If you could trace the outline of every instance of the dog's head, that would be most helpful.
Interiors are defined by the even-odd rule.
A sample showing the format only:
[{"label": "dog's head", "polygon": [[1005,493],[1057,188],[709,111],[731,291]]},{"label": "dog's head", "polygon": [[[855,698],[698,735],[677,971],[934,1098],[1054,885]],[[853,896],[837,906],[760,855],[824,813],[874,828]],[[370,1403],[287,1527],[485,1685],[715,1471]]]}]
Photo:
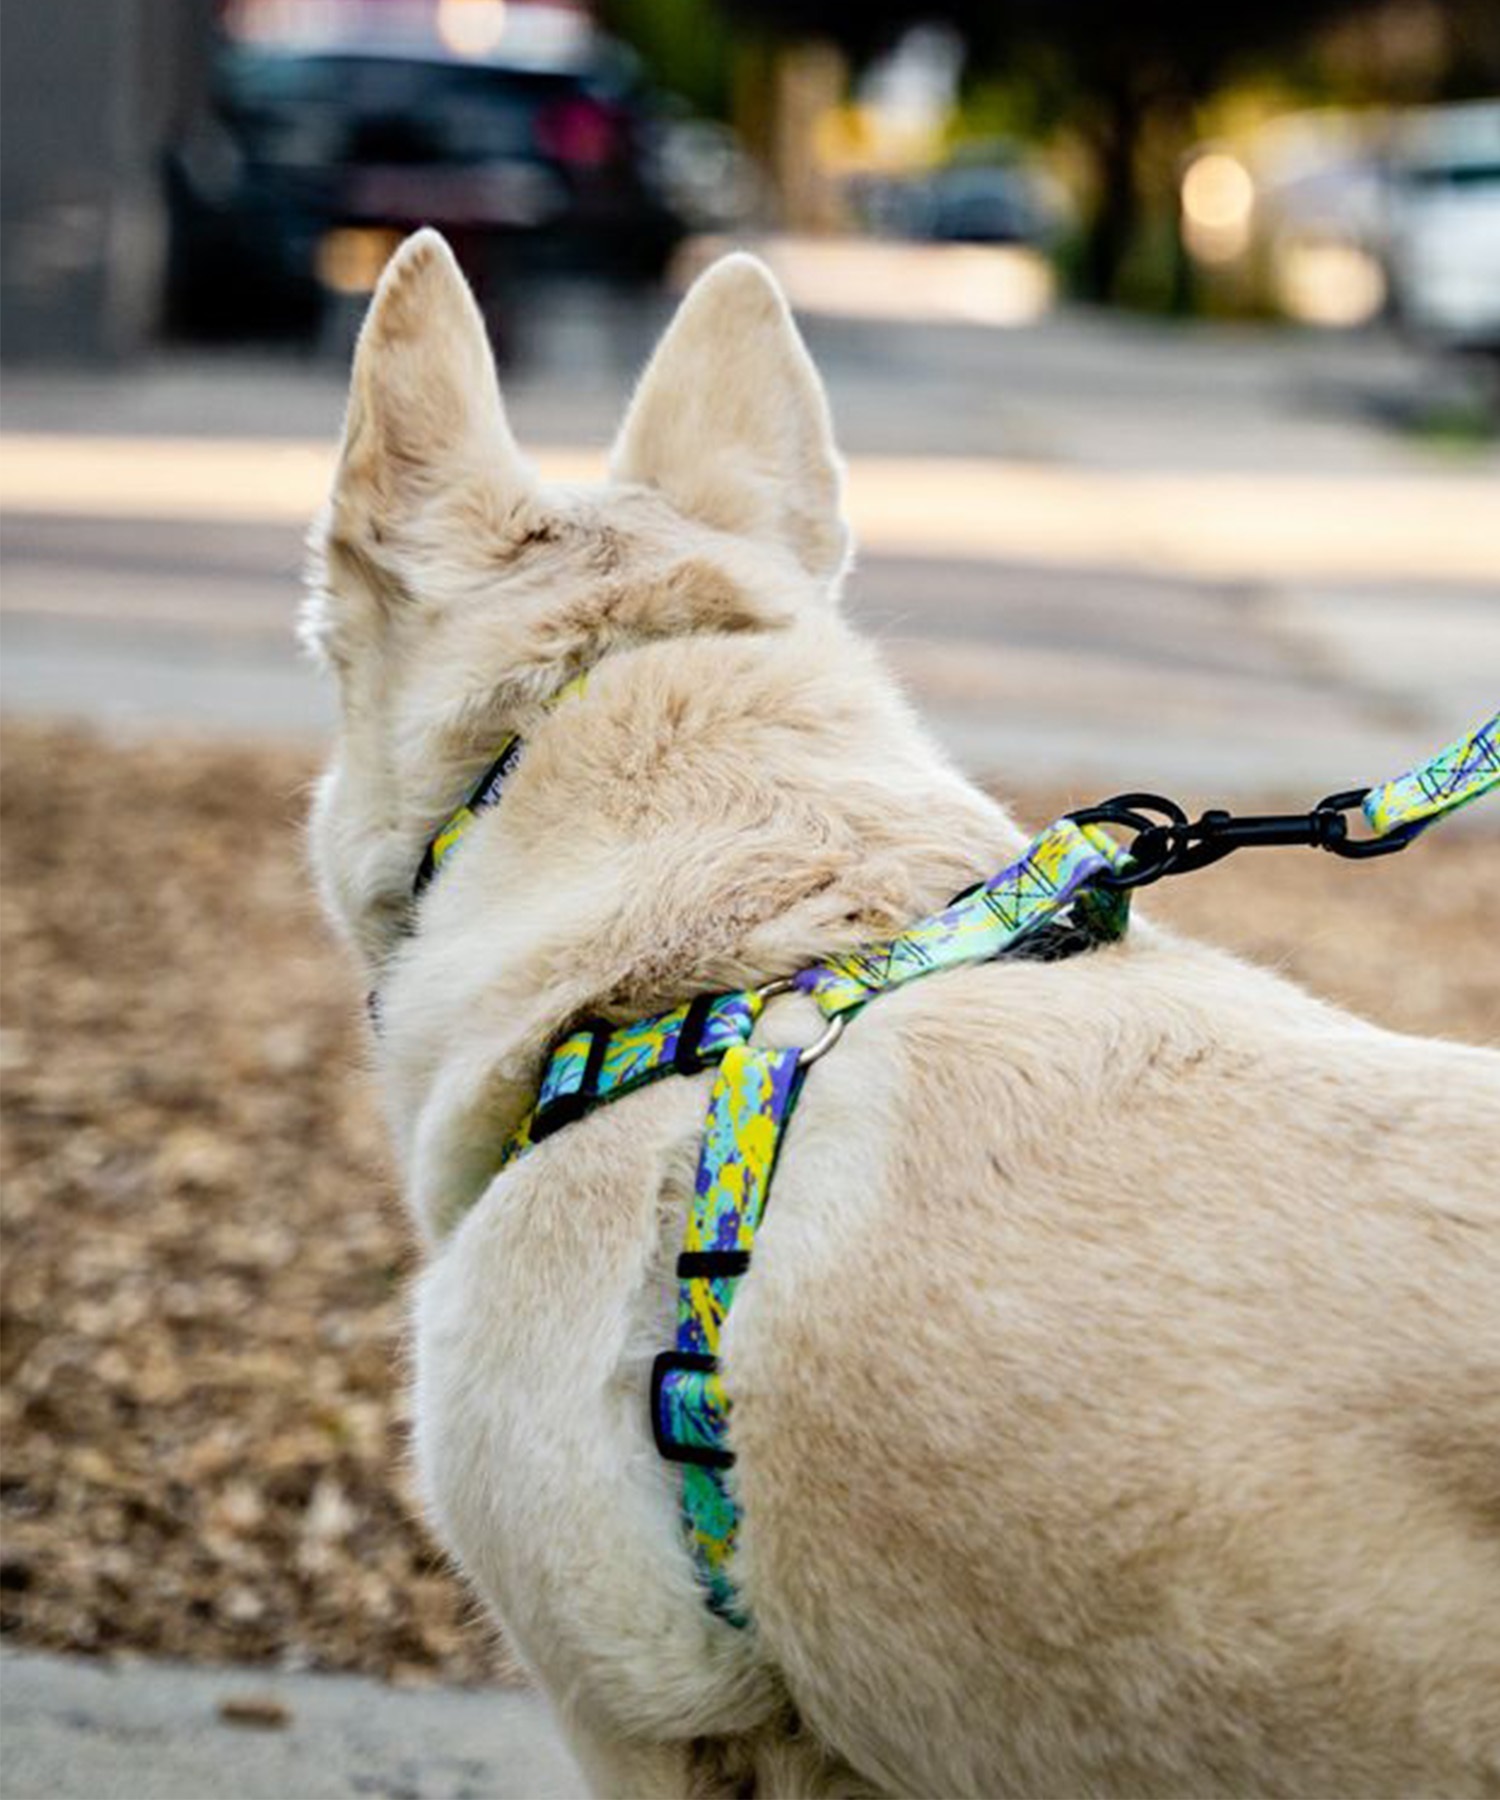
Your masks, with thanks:
[{"label": "dog's head", "polygon": [[821,385],[770,274],[752,258],[734,255],[715,265],[691,291],[645,372],[612,452],[609,484],[594,490],[546,488],[533,476],[509,429],[480,312],[445,242],[428,230],[407,241],[384,274],[358,343],[342,450],[330,501],[314,532],[311,592],[302,621],[305,640],[338,677],[342,717],[339,747],[313,810],[313,856],[330,911],[372,964],[382,962],[407,920],[414,872],[425,844],[508,732],[529,730],[560,686],[613,648],[669,635],[773,629],[834,597],[847,555],[838,466]]}]

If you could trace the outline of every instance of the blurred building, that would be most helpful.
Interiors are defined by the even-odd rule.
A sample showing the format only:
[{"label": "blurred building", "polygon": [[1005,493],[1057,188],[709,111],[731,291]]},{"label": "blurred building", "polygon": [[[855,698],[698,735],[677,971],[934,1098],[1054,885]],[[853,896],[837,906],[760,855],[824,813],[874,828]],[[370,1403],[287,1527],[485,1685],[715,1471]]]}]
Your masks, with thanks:
[{"label": "blurred building", "polygon": [[201,0],[0,0],[0,348],[8,359],[105,359],[127,354],[153,334],[160,302],[164,233],[158,160],[161,143],[199,96],[207,77],[214,9]]}]

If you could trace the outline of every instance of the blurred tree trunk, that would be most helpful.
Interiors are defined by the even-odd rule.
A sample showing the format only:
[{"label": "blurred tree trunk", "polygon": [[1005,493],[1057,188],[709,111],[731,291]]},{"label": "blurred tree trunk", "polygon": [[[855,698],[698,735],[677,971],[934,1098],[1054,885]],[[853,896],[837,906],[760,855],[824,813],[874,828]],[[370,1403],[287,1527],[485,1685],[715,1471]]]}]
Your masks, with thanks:
[{"label": "blurred tree trunk", "polygon": [[1086,235],[1082,265],[1082,281],[1085,298],[1107,302],[1118,298],[1122,268],[1133,242],[1141,210],[1138,183],[1138,161],[1144,114],[1128,68],[1119,68],[1100,96],[1099,122],[1088,138],[1097,184],[1096,202]]},{"label": "blurred tree trunk", "polygon": [[772,177],[781,202],[783,223],[793,231],[827,232],[840,224],[838,197],[818,152],[817,133],[820,120],[843,100],[849,71],[845,58],[833,43],[819,39],[791,44],[777,51],[772,90]]},{"label": "blurred tree trunk", "polygon": [[773,76],[775,56],[773,39],[758,31],[740,36],[733,46],[730,82],[730,119],[745,148],[765,168],[769,169],[773,152],[774,118]]}]

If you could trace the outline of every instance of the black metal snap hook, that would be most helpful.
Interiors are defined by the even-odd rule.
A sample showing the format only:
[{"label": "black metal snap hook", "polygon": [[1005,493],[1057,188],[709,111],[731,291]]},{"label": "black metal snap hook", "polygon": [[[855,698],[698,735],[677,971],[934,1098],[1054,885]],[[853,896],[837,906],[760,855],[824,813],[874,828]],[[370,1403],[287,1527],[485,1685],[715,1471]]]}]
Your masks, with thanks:
[{"label": "black metal snap hook", "polygon": [[1342,792],[1328,797],[1319,803],[1313,816],[1337,821],[1337,829],[1331,829],[1328,837],[1319,841],[1319,846],[1342,858],[1358,860],[1390,854],[1404,849],[1420,832],[1428,821],[1420,820],[1403,824],[1378,837],[1353,838],[1348,835],[1347,813],[1361,808],[1370,791],[1366,788]]},{"label": "black metal snap hook", "polygon": [[1409,822],[1377,837],[1351,837],[1347,815],[1361,806],[1370,790],[1361,788],[1330,795],[1307,814],[1235,816],[1225,809],[1210,809],[1191,822],[1180,806],[1163,796],[1147,793],[1127,793],[1068,815],[1076,824],[1115,824],[1137,834],[1126,847],[1127,864],[1118,870],[1101,873],[1096,879],[1100,886],[1122,889],[1150,884],[1168,875],[1192,872],[1204,868],[1243,848],[1298,846],[1319,848],[1346,859],[1366,859],[1400,851],[1418,835],[1426,821]]},{"label": "black metal snap hook", "polygon": [[1100,885],[1122,888],[1146,885],[1176,871],[1184,852],[1189,825],[1186,811],[1169,797],[1147,792],[1129,792],[1067,815],[1076,825],[1111,824],[1125,827],[1136,834],[1128,846],[1129,866],[1102,874],[1098,878]]}]

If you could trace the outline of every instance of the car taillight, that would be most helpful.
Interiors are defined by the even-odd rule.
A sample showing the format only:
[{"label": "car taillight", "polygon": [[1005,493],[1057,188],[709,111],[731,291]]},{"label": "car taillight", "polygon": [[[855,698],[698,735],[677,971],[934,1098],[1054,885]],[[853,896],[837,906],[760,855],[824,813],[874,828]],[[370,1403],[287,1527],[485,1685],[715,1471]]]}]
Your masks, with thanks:
[{"label": "car taillight", "polygon": [[564,165],[579,168],[598,168],[612,160],[619,151],[622,133],[621,121],[615,110],[597,101],[585,97],[565,99],[537,113],[534,126],[535,142],[544,153]]}]

